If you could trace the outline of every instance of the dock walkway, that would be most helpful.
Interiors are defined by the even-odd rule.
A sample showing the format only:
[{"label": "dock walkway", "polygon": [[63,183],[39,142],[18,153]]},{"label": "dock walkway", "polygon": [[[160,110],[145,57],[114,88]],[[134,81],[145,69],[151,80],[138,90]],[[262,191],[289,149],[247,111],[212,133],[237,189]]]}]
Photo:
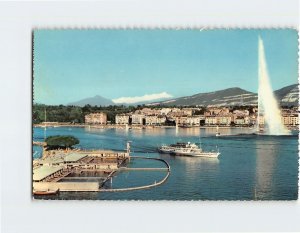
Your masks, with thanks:
[{"label": "dock walkway", "polygon": [[[98,190],[101,192],[117,192],[130,191],[146,189],[158,186],[164,183],[168,178],[170,174],[171,168],[170,170],[170,165],[164,160],[159,158],[155,158],[138,156],[131,156],[131,158],[144,159],[155,160],[163,162],[165,164],[166,168],[128,168],[129,169],[141,169],[145,171],[145,169],[149,169],[150,172],[150,169],[156,169],[157,172],[157,169],[161,170],[164,169],[164,171],[167,171],[167,173],[165,177],[161,180],[158,182],[155,181],[155,183],[148,185],[133,187],[126,188],[110,189],[106,189],[102,188],[103,186]],[[126,168],[121,168],[124,170],[126,170]]]}]

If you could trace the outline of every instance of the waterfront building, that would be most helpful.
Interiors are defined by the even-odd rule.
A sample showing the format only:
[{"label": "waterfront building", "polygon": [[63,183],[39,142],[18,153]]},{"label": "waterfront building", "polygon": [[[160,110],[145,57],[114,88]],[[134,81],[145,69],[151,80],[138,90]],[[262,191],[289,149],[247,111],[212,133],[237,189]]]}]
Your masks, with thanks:
[{"label": "waterfront building", "polygon": [[299,125],[299,119],[298,114],[286,114],[282,116],[282,121],[284,125],[289,126],[294,126]]},{"label": "waterfront building", "polygon": [[229,126],[231,123],[231,116],[229,115],[225,115],[223,116],[219,116],[215,117],[217,118],[217,124],[220,125],[225,125]]},{"label": "waterfront building", "polygon": [[107,114],[103,112],[98,112],[100,113],[91,113],[87,115],[85,115],[85,123],[88,124],[107,124]]},{"label": "waterfront building", "polygon": [[161,125],[165,124],[166,120],[166,117],[165,116],[157,115],[147,115],[149,116],[145,116],[145,124],[148,125]]},{"label": "waterfront building", "polygon": [[115,123],[120,125],[124,125],[129,124],[129,115],[125,114],[117,114],[115,118]]},{"label": "waterfront building", "polygon": [[137,114],[135,113],[131,115],[132,120],[132,124],[135,125],[143,125],[143,122],[145,118],[145,115],[141,114]]},{"label": "waterfront building", "polygon": [[182,117],[177,117],[176,120],[176,124],[179,126],[200,126],[200,121],[201,117],[199,116],[180,116]]},{"label": "waterfront building", "polygon": [[187,119],[187,124],[193,126],[200,126],[200,122],[201,118],[200,116],[188,116]]},{"label": "waterfront building", "polygon": [[157,123],[157,116],[155,115],[149,115],[145,116],[145,121],[146,125],[156,125]]},{"label": "waterfront building", "polygon": [[245,117],[243,116],[239,116],[235,118],[234,123],[237,125],[249,125],[250,123],[250,118],[246,116]]},{"label": "waterfront building", "polygon": [[217,121],[216,116],[206,116],[205,119],[205,124],[208,125],[216,125],[217,123]]},{"label": "waterfront building", "polygon": [[231,117],[230,115],[227,115],[223,116],[206,116],[205,119],[205,124],[208,125],[224,125],[229,126],[231,123]]},{"label": "waterfront building", "polygon": [[187,121],[187,116],[179,116],[181,117],[176,117],[176,125],[181,126],[187,125],[188,124]]}]

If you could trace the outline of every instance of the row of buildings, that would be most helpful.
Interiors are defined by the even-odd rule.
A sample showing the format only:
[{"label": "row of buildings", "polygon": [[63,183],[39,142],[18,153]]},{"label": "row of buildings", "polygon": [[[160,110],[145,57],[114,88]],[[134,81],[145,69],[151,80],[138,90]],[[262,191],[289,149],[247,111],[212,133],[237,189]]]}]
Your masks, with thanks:
[{"label": "row of buildings", "polygon": [[[191,126],[198,126],[202,125],[211,126],[217,125],[224,126],[236,125],[247,126],[256,124],[257,120],[257,108],[253,108],[251,112],[248,110],[233,110],[223,107],[225,108],[208,108],[205,112],[200,108],[166,108],[156,109],[146,108],[125,114],[117,114],[115,117],[115,124],[120,125],[157,125],[155,126],[166,125]],[[282,120],[285,125],[290,126],[295,126],[299,124],[298,119],[298,114],[297,109],[282,109]],[[101,112],[99,113],[92,113],[85,116],[85,124],[107,124],[107,117],[106,113]],[[260,124],[264,124],[264,117],[259,117]]]}]

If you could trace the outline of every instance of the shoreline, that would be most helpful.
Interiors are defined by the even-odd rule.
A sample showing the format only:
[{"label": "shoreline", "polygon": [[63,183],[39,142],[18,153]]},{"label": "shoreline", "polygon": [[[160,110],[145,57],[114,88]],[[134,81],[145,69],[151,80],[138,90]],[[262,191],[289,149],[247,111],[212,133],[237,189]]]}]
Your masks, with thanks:
[{"label": "shoreline", "polygon": [[[126,129],[126,125],[118,125],[114,124],[106,125],[99,125],[79,124],[72,124],[58,123],[53,125],[45,126],[48,128],[69,127],[80,127],[85,128],[85,127],[89,128],[100,129]],[[210,126],[194,126],[182,127],[180,126],[177,128],[184,129],[198,128],[203,129],[214,129],[218,127],[220,129],[235,129],[237,128],[254,129],[253,127],[245,126],[224,126],[212,125]],[[127,129],[148,129],[167,128],[176,128],[176,126],[163,126],[139,125],[131,125],[127,127],[129,128]],[[33,124],[33,128],[45,128],[44,124]],[[298,125],[294,127],[286,127],[290,130],[299,130],[299,129]]]},{"label": "shoreline", "polygon": [[[102,129],[107,128],[122,128],[126,129],[126,125],[118,125],[114,124],[108,125],[99,125],[79,124],[54,124],[56,125],[52,125],[46,126],[48,128],[68,127],[83,127],[98,128]],[[143,125],[130,125],[129,124],[128,129],[145,129],[164,128],[176,128],[176,126],[168,126],[160,125],[162,126]],[[209,126],[191,126],[185,127],[179,126],[177,127],[183,129],[198,128],[215,128],[218,126],[216,125],[213,125]],[[220,126],[219,124],[218,128],[220,129],[223,128],[249,128],[251,127],[245,126]],[[33,124],[33,128],[45,128],[45,124]]]}]

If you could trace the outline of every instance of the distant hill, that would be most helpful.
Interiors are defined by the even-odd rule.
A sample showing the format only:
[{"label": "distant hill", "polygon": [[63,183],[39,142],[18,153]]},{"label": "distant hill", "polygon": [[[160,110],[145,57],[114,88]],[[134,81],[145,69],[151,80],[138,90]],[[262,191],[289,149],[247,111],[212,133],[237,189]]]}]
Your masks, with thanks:
[{"label": "distant hill", "polygon": [[96,96],[88,98],[87,98],[74,102],[67,104],[70,105],[78,106],[82,107],[88,104],[92,106],[96,106],[94,105],[100,106],[104,106],[115,105],[115,103],[111,100],[110,100],[98,95],[96,95]]},{"label": "distant hill", "polygon": [[[233,87],[235,88],[230,88],[213,92],[195,94],[195,95],[176,98],[165,101],[155,102],[146,105],[150,106],[153,105],[178,106],[188,106],[192,105],[209,106],[222,106],[245,105],[257,105],[257,94],[252,92],[247,91],[237,87]],[[296,106],[298,105],[298,94],[299,92],[297,83],[280,89],[274,92],[274,94],[281,105]]]},{"label": "distant hill", "polygon": [[298,84],[292,84],[294,85],[287,86],[278,90],[277,89],[274,93],[281,105],[290,106],[296,106],[298,105],[299,97],[299,91]]},{"label": "distant hill", "polygon": [[160,102],[156,102],[148,105],[160,105],[158,104],[167,105],[186,106],[190,105],[213,106],[223,106],[234,105],[249,104],[254,105],[257,101],[257,94],[242,89],[237,87],[233,87],[235,88],[230,88],[222,90],[212,92],[195,94],[196,95],[182,97],[165,101]]},{"label": "distant hill", "polygon": [[[193,105],[208,106],[222,106],[245,105],[257,105],[257,94],[237,87],[235,87],[226,89],[212,92],[195,94],[196,95],[182,97],[171,99],[164,100],[153,102],[141,102],[133,104],[129,104],[132,105],[144,104],[147,106],[159,105],[172,106],[189,106]],[[298,93],[299,95],[298,83],[293,85],[287,86],[273,92],[281,106],[298,106]],[[98,95],[96,96],[80,100],[76,102],[70,103],[67,105],[73,105],[82,107],[88,104],[92,106],[98,106],[119,105],[110,100]],[[129,105],[128,103],[123,105]]]}]

